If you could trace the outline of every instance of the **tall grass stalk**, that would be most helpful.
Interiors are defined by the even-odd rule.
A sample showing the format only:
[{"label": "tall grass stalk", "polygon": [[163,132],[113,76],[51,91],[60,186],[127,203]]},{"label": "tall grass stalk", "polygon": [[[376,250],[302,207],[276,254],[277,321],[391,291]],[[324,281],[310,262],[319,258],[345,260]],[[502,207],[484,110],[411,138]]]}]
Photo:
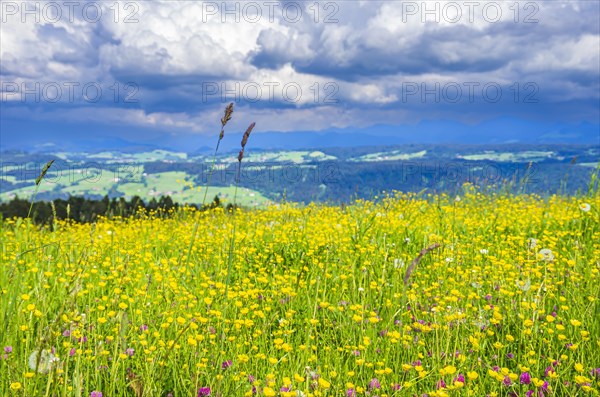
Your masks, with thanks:
[{"label": "tall grass stalk", "polygon": [[[221,119],[221,129],[217,143],[214,151],[211,165],[207,179],[207,184],[206,184],[203,198],[201,208],[205,206],[208,190],[209,189],[216,162],[216,158],[219,147],[222,140],[224,136],[224,129],[227,123],[231,119],[233,111],[233,103],[231,103],[225,108],[224,115]],[[186,261],[186,267],[188,266],[190,261],[191,253],[197,234],[199,226],[199,220],[197,215],[196,217],[194,227],[188,249]]]},{"label": "tall grass stalk", "polygon": [[[233,227],[228,254],[227,267],[224,301],[225,305],[224,310],[224,321],[227,317],[227,312],[228,304],[227,306],[230,278],[235,244],[237,220],[236,213],[236,206],[237,194],[241,172],[241,163],[244,156],[244,151],[249,137],[255,125],[254,121],[247,129],[243,136],[241,143],[241,149],[238,156],[237,172],[236,175],[232,211],[233,221],[232,219]],[[224,324],[223,326],[220,345],[220,351],[223,351],[223,343],[225,336]]]},{"label": "tall grass stalk", "polygon": [[50,161],[46,163],[42,170],[40,174],[36,179],[35,181],[36,187],[32,196],[27,218],[31,218],[30,217],[35,199],[36,196],[39,190],[40,183],[41,183],[47,172],[51,166],[54,162],[54,160],[50,160]]},{"label": "tall grass stalk", "polygon": [[[220,144],[225,135],[224,129],[226,125],[231,119],[233,112],[233,103],[230,103],[225,109],[223,117],[221,119],[221,129],[213,155],[211,166],[208,175],[201,207],[202,210],[206,203],[207,193],[210,186],[212,175],[213,174],[216,162],[216,158]],[[194,243],[196,239],[200,223],[199,214],[196,214],[192,233],[189,245],[188,246],[186,261],[186,269],[189,265],[189,264]],[[174,343],[185,333],[190,326],[190,323],[179,332]],[[169,350],[165,356],[164,362],[168,362],[169,355],[172,350]]]},{"label": "tall grass stalk", "polygon": [[597,195],[600,188],[599,178],[598,178],[600,174],[600,161],[592,173],[590,177],[590,182],[589,182],[587,195],[591,198]]}]

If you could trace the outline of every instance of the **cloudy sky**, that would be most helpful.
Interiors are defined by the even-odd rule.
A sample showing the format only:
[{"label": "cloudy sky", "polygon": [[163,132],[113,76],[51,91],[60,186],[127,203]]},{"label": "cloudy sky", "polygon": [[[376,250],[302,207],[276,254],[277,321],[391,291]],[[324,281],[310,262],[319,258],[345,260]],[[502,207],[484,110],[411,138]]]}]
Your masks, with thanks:
[{"label": "cloudy sky", "polygon": [[143,143],[183,142],[216,134],[223,107],[232,100],[237,105],[230,129],[243,130],[251,120],[257,123],[256,133],[271,131],[375,131],[383,125],[388,132],[406,125],[447,124],[446,137],[451,137],[455,125],[490,126],[496,121],[522,123],[532,127],[567,126],[570,133],[585,125],[588,141],[597,137],[600,114],[600,1],[426,1],[285,1],[203,2],[199,1],[47,2],[1,1],[0,58],[2,146],[38,145],[85,137],[116,137]]}]

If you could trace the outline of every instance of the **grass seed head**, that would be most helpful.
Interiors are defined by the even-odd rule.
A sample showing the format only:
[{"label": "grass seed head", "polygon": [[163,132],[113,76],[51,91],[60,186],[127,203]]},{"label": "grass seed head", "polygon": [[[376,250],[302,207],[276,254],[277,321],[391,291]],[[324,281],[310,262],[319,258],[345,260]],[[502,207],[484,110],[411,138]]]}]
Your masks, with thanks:
[{"label": "grass seed head", "polygon": [[248,137],[249,139],[250,134],[255,126],[256,122],[252,122],[247,129],[244,134],[242,139],[241,144],[242,149],[244,149],[247,143]]},{"label": "grass seed head", "polygon": [[224,135],[224,128],[228,121],[231,119],[233,111],[233,103],[230,103],[226,108],[224,114],[225,115],[221,118],[222,128],[219,136],[219,140],[223,139]]},{"label": "grass seed head", "polygon": [[50,160],[50,161],[46,163],[46,164],[43,168],[39,176],[36,178],[35,183],[37,185],[39,185],[49,169],[54,162],[54,160]]},{"label": "grass seed head", "polygon": [[436,243],[427,247],[420,251],[416,258],[413,260],[407,269],[404,279],[404,284],[407,285],[410,277],[416,266],[420,261],[424,255],[433,250],[440,247],[442,245],[438,243]]}]

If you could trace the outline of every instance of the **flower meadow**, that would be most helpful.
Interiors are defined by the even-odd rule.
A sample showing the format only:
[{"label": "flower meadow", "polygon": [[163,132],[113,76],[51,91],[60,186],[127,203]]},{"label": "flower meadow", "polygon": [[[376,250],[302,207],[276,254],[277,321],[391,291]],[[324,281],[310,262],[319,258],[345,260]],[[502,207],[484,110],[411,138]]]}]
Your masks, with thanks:
[{"label": "flower meadow", "polygon": [[223,396],[420,396],[596,396],[600,389],[600,198],[595,194],[573,197],[483,193],[471,185],[465,185],[459,196],[394,193],[368,201],[358,200],[347,206],[276,204],[263,209],[226,211],[218,208],[204,212],[185,207],[169,215],[143,212],[132,218],[101,218],[91,225],[58,220],[52,228],[39,228],[26,219],[2,220],[0,279],[0,396]]}]

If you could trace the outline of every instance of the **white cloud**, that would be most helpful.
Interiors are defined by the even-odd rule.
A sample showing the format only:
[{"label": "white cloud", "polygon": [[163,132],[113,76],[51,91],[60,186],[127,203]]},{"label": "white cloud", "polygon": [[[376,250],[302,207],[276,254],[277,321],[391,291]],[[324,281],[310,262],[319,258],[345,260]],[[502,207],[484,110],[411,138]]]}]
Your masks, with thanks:
[{"label": "white cloud", "polygon": [[521,60],[522,67],[523,71],[530,72],[542,72],[566,70],[597,72],[600,64],[600,36],[596,35],[587,34],[579,37],[567,38],[549,43],[526,60]]}]

